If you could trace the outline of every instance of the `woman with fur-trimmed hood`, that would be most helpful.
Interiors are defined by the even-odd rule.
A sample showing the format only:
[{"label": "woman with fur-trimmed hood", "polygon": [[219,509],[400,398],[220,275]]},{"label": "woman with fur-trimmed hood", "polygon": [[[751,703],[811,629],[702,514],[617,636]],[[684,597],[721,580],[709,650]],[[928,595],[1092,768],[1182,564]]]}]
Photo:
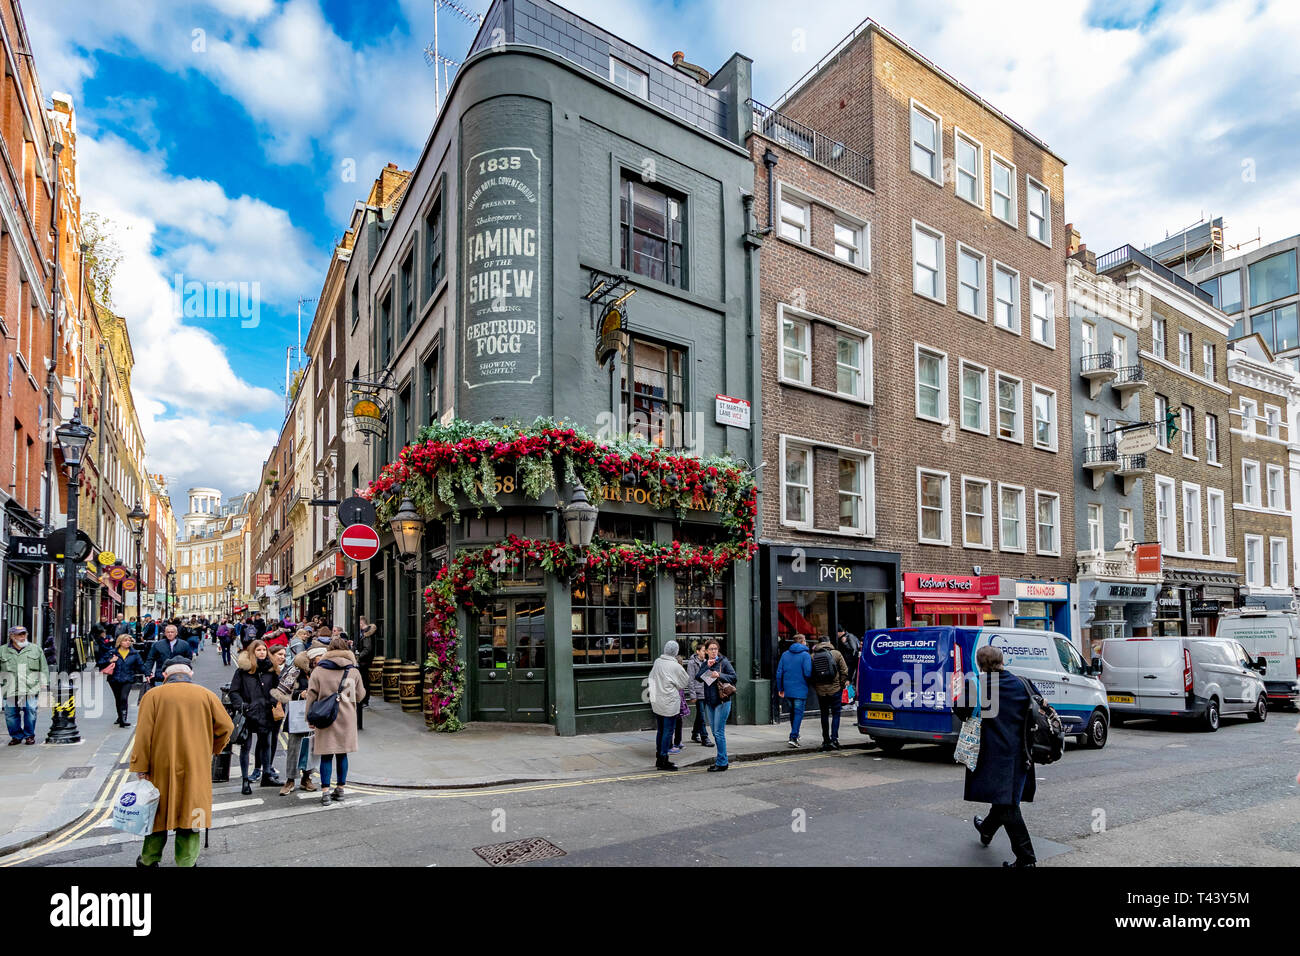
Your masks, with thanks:
[{"label": "woman with fur-trimmed hood", "polygon": [[[253,640],[236,658],[237,669],[230,682],[229,697],[234,707],[243,714],[246,722],[240,750],[240,760],[243,795],[251,794],[251,783],[261,778],[261,786],[276,786],[282,783],[271,762],[270,736],[275,722],[272,713],[273,699],[270,692],[279,683],[279,675],[266,644],[260,640]],[[251,777],[249,771],[249,753],[255,737],[255,766]]]},{"label": "woman with fur-trimmed hood", "polygon": [[[311,673],[305,698],[309,709],[317,701],[339,692],[337,716],[330,725],[315,729],[314,751],[320,759],[322,805],[342,800],[348,769],[348,754],[358,751],[357,704],[367,696],[356,660],[345,639],[333,638]],[[338,771],[337,784],[333,792],[329,792],[331,777],[331,758]]]},{"label": "woman with fur-trimmed hood", "polygon": [[[326,654],[326,648],[322,646],[299,651],[281,672],[279,685],[271,691],[272,697],[285,706],[287,713],[289,702],[303,699],[308,689],[310,673],[318,660]],[[309,730],[301,733],[289,732],[286,753],[286,780],[279,794],[285,797],[294,791],[298,772],[302,773],[302,790],[312,793],[318,789],[312,780],[312,771],[309,766],[310,741],[312,734]],[[310,640],[310,630],[306,634]]]}]

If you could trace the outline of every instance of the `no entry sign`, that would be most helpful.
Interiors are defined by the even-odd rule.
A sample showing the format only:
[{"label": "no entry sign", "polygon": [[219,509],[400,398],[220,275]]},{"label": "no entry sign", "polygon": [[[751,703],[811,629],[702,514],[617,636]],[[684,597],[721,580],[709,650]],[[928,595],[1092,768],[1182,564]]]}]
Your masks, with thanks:
[{"label": "no entry sign", "polygon": [[341,540],[341,551],[349,558],[356,561],[367,561],[377,554],[379,547],[379,537],[374,528],[361,524],[355,524],[347,527],[343,532]]}]

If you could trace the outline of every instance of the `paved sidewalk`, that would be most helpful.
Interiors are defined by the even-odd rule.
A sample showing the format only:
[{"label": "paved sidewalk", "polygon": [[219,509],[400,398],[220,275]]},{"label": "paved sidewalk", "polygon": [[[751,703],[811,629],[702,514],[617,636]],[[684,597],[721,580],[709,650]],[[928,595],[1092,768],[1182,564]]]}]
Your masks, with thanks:
[{"label": "paved sidewalk", "polygon": [[81,672],[76,719],[82,741],[76,744],[48,745],[43,742],[50,726],[51,710],[44,699],[37,718],[36,746],[0,746],[0,854],[6,853],[67,826],[96,805],[107,782],[114,770],[129,759],[128,747],[133,738],[138,691],[132,692],[128,720],[133,726],[124,729],[115,726],[116,712],[112,694],[105,679],[92,666]]}]

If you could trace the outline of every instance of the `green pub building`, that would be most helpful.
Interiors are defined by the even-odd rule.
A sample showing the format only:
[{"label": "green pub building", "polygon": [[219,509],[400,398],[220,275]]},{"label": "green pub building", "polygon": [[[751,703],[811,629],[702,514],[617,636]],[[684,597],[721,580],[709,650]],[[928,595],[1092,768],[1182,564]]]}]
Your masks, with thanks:
[{"label": "green pub building", "polygon": [[[546,0],[495,0],[487,14],[394,212],[377,210],[356,245],[345,281],[354,333],[363,343],[353,377],[386,408],[387,432],[364,449],[361,488],[433,424],[441,436],[482,435],[470,422],[527,432],[538,417],[578,428],[602,442],[630,434],[658,453],[729,462],[746,473],[759,462],[757,247],[751,224],[753,169],[741,132],[752,64],[736,54],[712,75],[677,55],[665,63]],[[740,675],[733,720],[767,721],[769,691],[758,677],[755,565],[740,559],[718,573],[620,566],[582,580],[532,559],[501,573],[472,609],[455,613],[464,678],[459,719],[548,722],[562,735],[651,727],[654,720],[642,694],[650,666],[666,641],[677,639],[686,653],[699,641],[716,636]],[[555,486],[539,490],[519,464],[502,462],[488,479],[498,507],[478,507],[458,493],[457,508],[427,487],[416,503],[424,521],[419,562],[404,561],[385,525],[384,550],[362,569],[359,595],[383,637],[379,653],[411,663],[424,661],[426,615],[417,590],[459,557],[510,541],[566,542],[563,506],[573,501],[575,482],[558,467]],[[732,539],[720,484],[685,503],[665,501],[663,486],[630,468],[584,489],[597,511],[595,536],[605,546],[707,548]],[[401,495],[390,491],[382,517]]]}]

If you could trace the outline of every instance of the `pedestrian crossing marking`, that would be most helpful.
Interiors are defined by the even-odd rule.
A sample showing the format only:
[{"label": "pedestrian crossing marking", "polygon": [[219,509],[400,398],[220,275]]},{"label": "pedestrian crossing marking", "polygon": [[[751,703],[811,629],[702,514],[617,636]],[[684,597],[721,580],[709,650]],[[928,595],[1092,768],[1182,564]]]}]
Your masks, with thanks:
[{"label": "pedestrian crossing marking", "polygon": [[212,811],[214,815],[219,811],[232,809],[238,807],[261,805],[264,801],[260,798],[251,798],[247,799],[212,805]]}]

